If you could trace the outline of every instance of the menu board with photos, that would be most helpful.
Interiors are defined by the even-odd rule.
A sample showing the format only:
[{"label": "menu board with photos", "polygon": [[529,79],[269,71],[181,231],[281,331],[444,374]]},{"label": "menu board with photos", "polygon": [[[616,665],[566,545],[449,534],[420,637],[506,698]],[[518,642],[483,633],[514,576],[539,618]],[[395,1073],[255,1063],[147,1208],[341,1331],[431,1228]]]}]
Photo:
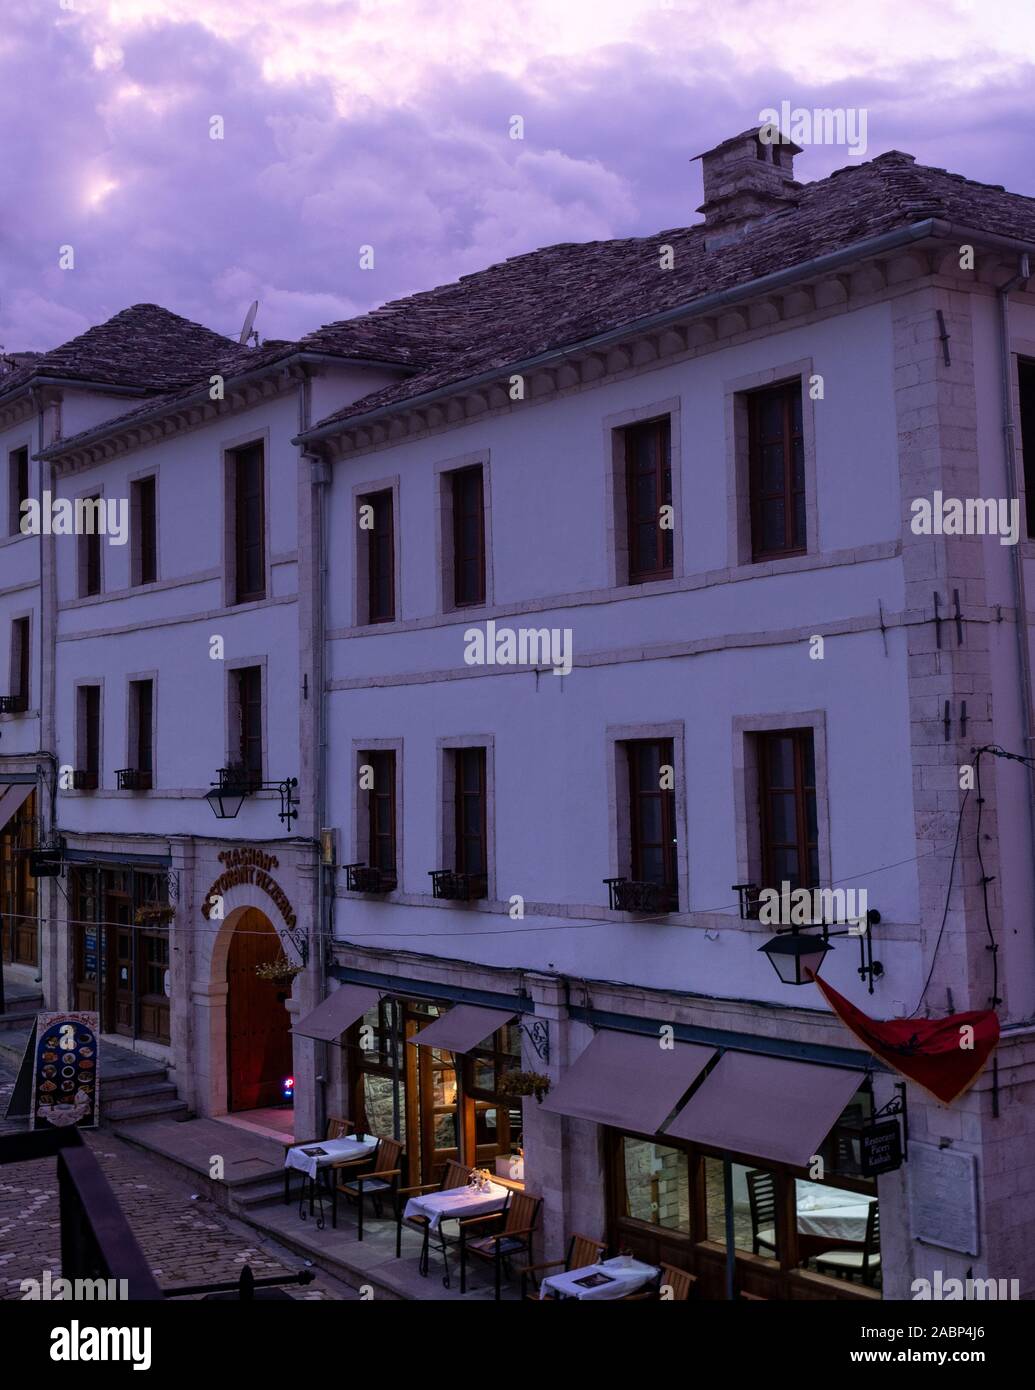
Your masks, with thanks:
[{"label": "menu board with photos", "polygon": [[99,1016],[97,1012],[40,1012],[37,1016],[32,1062],[31,1128],[95,1127],[99,1121]]}]

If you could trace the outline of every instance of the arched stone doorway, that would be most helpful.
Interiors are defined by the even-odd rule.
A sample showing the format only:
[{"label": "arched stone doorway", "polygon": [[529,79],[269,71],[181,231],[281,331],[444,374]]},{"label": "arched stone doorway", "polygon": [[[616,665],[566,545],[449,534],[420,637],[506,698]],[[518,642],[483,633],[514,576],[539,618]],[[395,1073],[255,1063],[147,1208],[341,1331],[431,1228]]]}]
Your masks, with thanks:
[{"label": "arched stone doorway", "polygon": [[292,1052],[291,1019],[285,1004],[291,986],[262,980],[255,975],[256,966],[278,959],[283,953],[278,934],[265,914],[254,907],[242,911],[234,926],[227,955],[227,1109],[232,1112],[268,1107],[282,1102],[282,1080],[292,1074]]}]

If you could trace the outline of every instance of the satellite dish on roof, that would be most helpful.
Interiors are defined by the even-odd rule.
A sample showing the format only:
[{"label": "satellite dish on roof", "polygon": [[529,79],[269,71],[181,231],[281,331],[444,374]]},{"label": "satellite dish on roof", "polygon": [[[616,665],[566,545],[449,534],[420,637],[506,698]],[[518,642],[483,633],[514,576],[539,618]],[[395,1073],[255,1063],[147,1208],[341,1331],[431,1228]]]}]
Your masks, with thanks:
[{"label": "satellite dish on roof", "polygon": [[258,334],[253,332],[253,327],[254,321],[258,307],[258,299],[251,304],[251,305],[246,315],[239,338],[239,345],[245,345],[253,335],[257,343],[258,338]]}]

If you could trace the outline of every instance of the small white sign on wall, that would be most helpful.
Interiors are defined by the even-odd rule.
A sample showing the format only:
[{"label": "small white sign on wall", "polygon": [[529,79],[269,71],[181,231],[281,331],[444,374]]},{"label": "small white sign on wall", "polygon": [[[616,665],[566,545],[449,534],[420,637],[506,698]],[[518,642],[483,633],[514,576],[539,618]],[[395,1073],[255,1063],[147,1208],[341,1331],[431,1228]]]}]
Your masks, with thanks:
[{"label": "small white sign on wall", "polygon": [[910,1204],[910,1225],[913,1238],[929,1244],[975,1256],[979,1255],[979,1234],[977,1204],[977,1155],[955,1149],[909,1142],[907,1163]]}]

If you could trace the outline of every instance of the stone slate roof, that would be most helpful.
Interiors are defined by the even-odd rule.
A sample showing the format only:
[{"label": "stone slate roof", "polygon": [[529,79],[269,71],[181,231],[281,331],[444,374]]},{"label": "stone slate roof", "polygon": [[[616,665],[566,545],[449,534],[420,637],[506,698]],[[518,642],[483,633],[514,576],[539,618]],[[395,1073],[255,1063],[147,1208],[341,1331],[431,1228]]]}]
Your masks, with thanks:
[{"label": "stone slate roof", "polygon": [[[452,283],[388,304],[359,319],[321,329],[304,341],[371,340],[398,332],[425,370],[358,400],[314,426],[314,430],[588,338],[643,318],[930,218],[1035,242],[1035,200],[935,168],[917,165],[912,155],[892,150],[868,162],[854,164],[796,190],[797,202],[754,225],[741,239],[707,251],[704,224],[661,231],[649,237],[556,245],[521,255]],[[659,270],[659,247],[667,243],[674,248],[674,269]]]},{"label": "stone slate roof", "polygon": [[232,340],[156,305],[140,304],[121,311],[112,318],[0,378],[0,398],[40,378],[58,378],[103,386],[136,388],[146,391],[163,391],[196,380],[235,347]]}]

